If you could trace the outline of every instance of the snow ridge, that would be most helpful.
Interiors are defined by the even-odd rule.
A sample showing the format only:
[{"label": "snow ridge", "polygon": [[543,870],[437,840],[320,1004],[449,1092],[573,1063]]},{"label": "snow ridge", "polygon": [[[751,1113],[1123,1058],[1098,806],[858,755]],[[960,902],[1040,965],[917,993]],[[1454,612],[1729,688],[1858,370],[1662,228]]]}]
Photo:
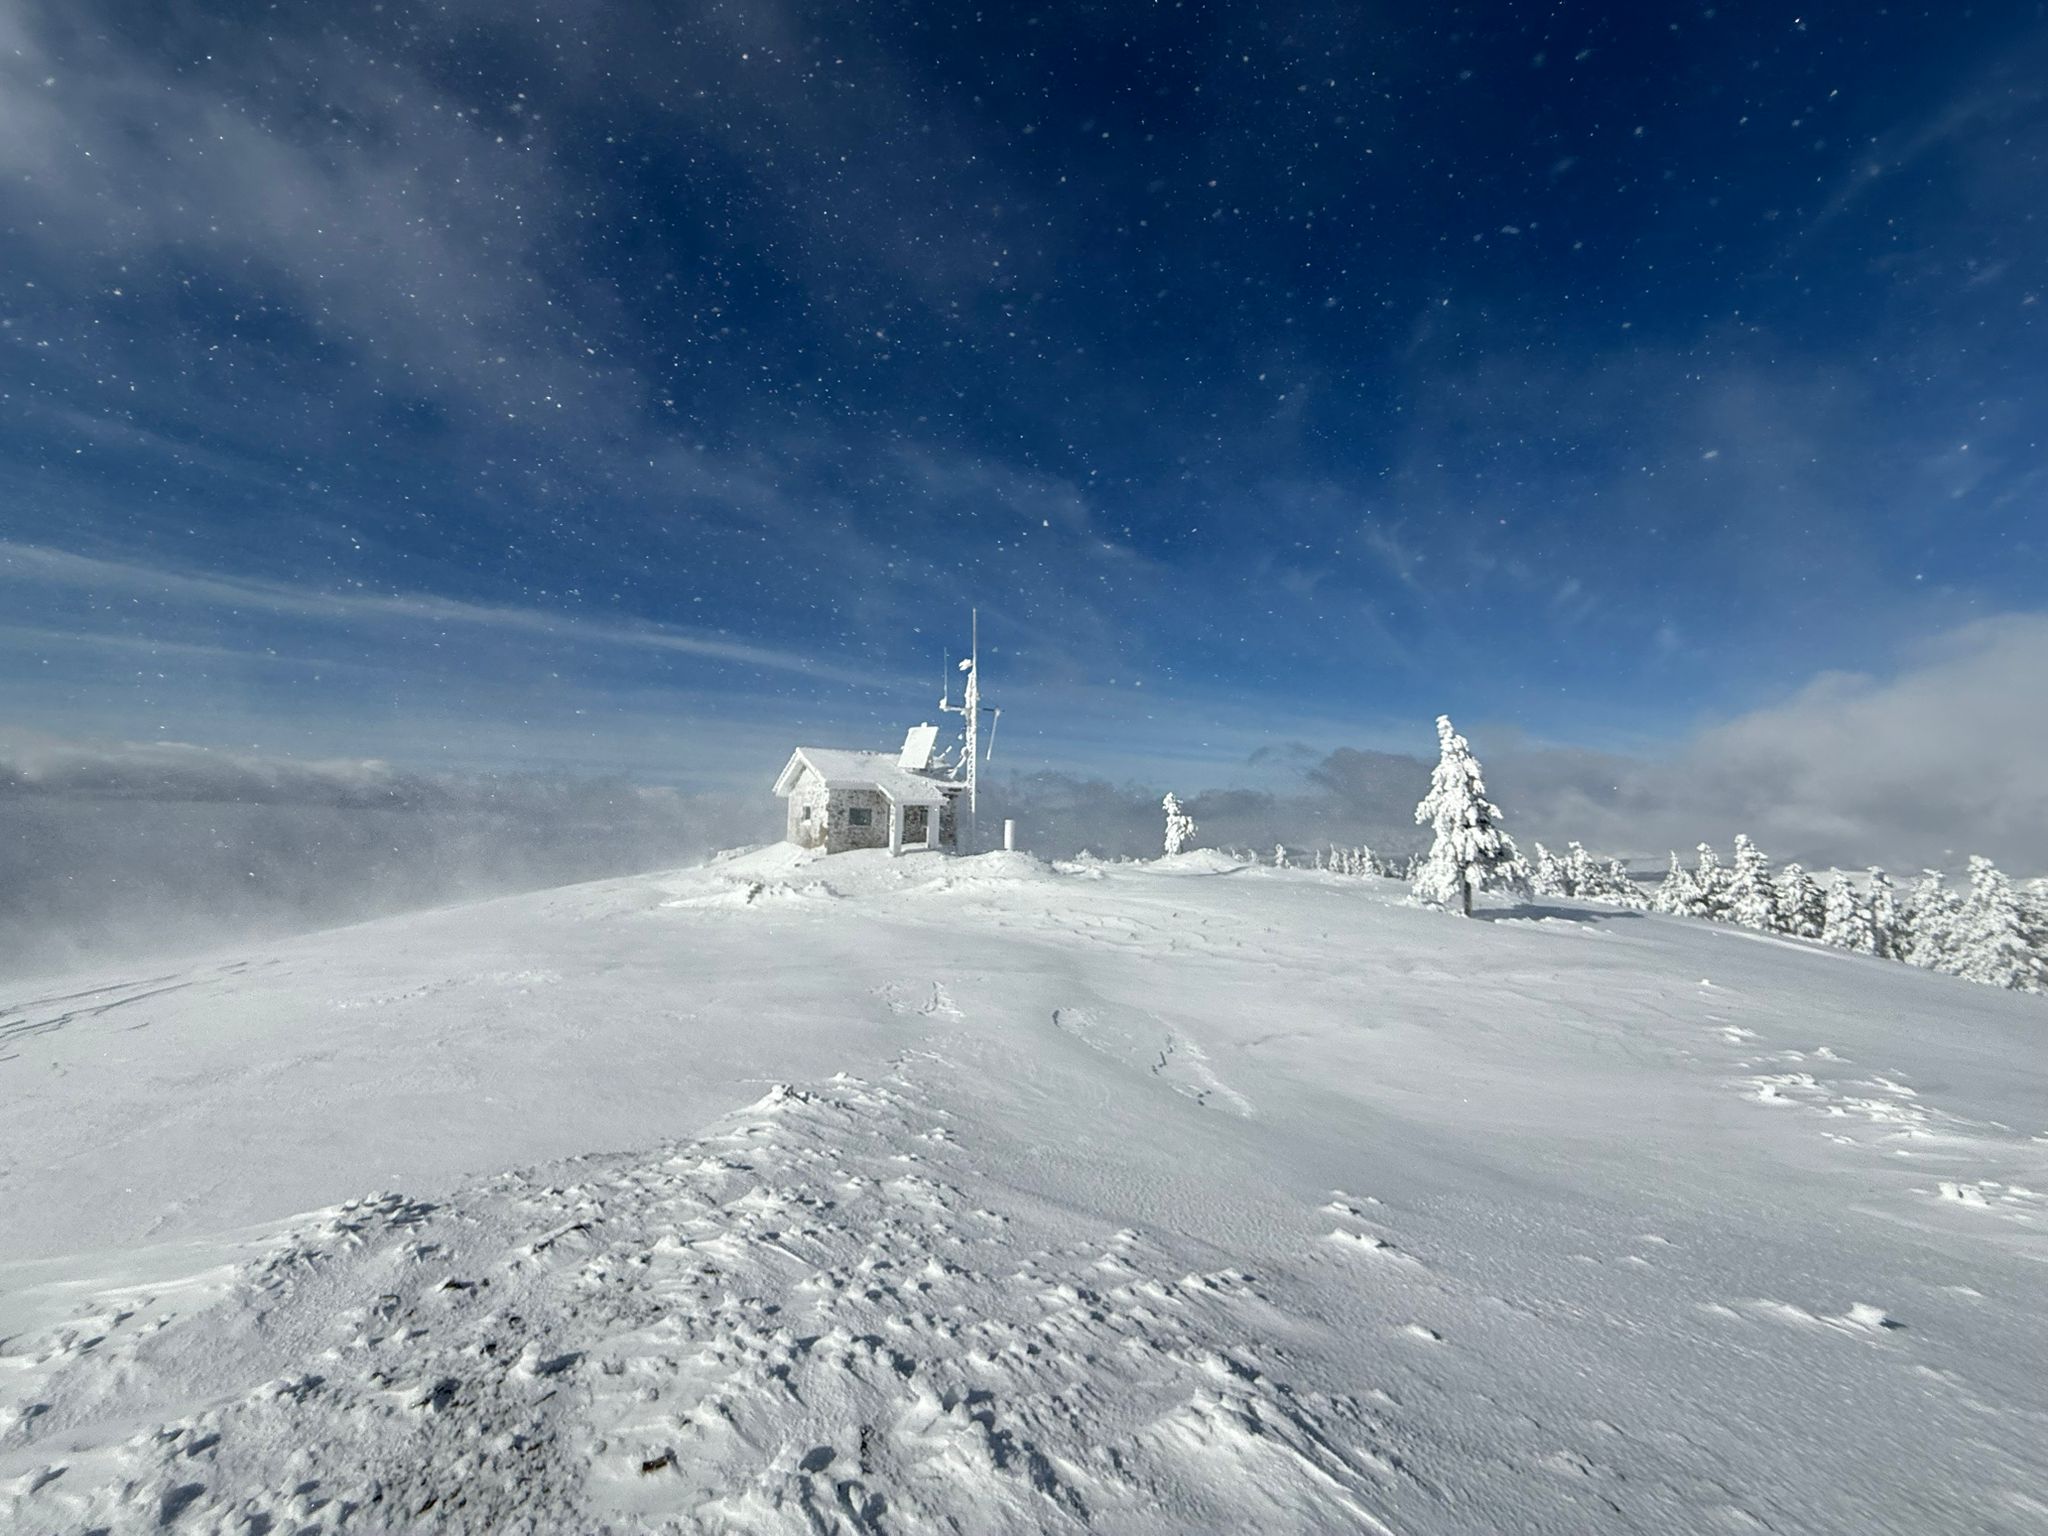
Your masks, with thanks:
[{"label": "snow ridge", "polygon": [[[41,1531],[146,1530],[186,1520],[206,1529],[879,1531],[885,1529],[1388,1529],[1373,1511],[1384,1479],[1417,1486],[1367,1405],[1288,1384],[1283,1338],[1313,1333],[1241,1269],[1191,1270],[1146,1235],[1125,1229],[1086,1243],[974,1172],[946,1114],[907,1086],[837,1078],[811,1089],[780,1086],[697,1141],[638,1155],[587,1158],[489,1179],[438,1206],[387,1193],[347,1204],[302,1227],[238,1274],[226,1299],[199,1313],[151,1325],[140,1307],[36,1342],[34,1391],[7,1416],[0,1465],[28,1468],[0,1486],[0,1526]],[[164,1421],[68,1456],[37,1451],[109,1427],[140,1403],[165,1411]]]}]

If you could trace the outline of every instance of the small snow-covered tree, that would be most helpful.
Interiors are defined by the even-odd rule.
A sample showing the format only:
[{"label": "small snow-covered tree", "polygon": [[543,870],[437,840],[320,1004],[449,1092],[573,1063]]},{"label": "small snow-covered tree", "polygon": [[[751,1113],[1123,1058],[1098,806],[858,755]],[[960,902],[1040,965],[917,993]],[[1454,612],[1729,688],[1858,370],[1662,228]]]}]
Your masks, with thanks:
[{"label": "small snow-covered tree", "polygon": [[1928,869],[1909,895],[1903,919],[1902,956],[1908,963],[1934,970],[1951,970],[1957,944],[1961,902],[1957,894],[1947,887],[1942,871]]},{"label": "small snow-covered tree", "polygon": [[1811,939],[1821,937],[1825,924],[1826,910],[1821,890],[1798,862],[1786,864],[1775,881],[1774,904],[1781,930],[1794,936]]},{"label": "small snow-covered tree", "polygon": [[1697,848],[1697,862],[1692,875],[1693,901],[1688,914],[1716,920],[1727,920],[1731,879],[1729,871],[1720,863],[1714,849],[1703,841]]},{"label": "small snow-covered tree", "polygon": [[1874,953],[1887,958],[1902,959],[1904,941],[1901,916],[1894,887],[1885,871],[1877,866],[1868,869],[1866,906],[1868,910]]},{"label": "small snow-covered tree", "polygon": [[1674,850],[1670,854],[1667,874],[1651,897],[1649,904],[1653,911],[1678,915],[1690,915],[1697,903],[1697,887],[1693,877]]},{"label": "small snow-covered tree", "polygon": [[1603,887],[1603,898],[1625,907],[1638,909],[1647,908],[1649,901],[1621,859],[1609,859],[1601,872]]},{"label": "small snow-covered tree", "polygon": [[1169,792],[1163,797],[1162,808],[1165,814],[1164,850],[1167,855],[1177,855],[1187,848],[1197,830],[1196,824],[1173,793]]},{"label": "small snow-covered tree", "polygon": [[1876,931],[1872,923],[1870,909],[1846,874],[1837,869],[1831,876],[1825,893],[1823,924],[1820,937],[1824,943],[1856,953],[1878,954]]},{"label": "small snow-covered tree", "polygon": [[1769,861],[1745,833],[1735,837],[1733,865],[1729,877],[1726,907],[1728,919],[1743,926],[1761,931],[1771,931],[1780,927]]},{"label": "small snow-covered tree", "polygon": [[2048,878],[2037,878],[2030,881],[2017,892],[2021,923],[2031,953],[2038,965],[2048,974]]},{"label": "small snow-covered tree", "polygon": [[1647,904],[1619,859],[1601,860],[1591,855],[1578,841],[1568,844],[1568,857],[1563,861],[1562,880],[1565,893],[1579,898],[1618,905],[1639,907]]},{"label": "small snow-covered tree", "polygon": [[1500,809],[1487,799],[1482,770],[1465,739],[1456,733],[1448,716],[1439,716],[1437,722],[1441,758],[1432,776],[1431,790],[1417,806],[1415,820],[1433,829],[1433,843],[1414,879],[1414,895],[1432,904],[1456,908],[1469,917],[1475,892],[1484,889],[1527,890],[1530,872],[1503,826]]},{"label": "small snow-covered tree", "polygon": [[1956,974],[1973,981],[2013,990],[2040,990],[2042,974],[2023,927],[2019,902],[2008,878],[1988,859],[1975,855],[1969,860],[1970,888],[1961,905],[1956,925],[1953,965]]},{"label": "small snow-covered tree", "polygon": [[1530,885],[1532,894],[1539,896],[1562,896],[1568,894],[1564,865],[1545,845],[1538,841],[1533,843],[1534,858],[1530,866]]},{"label": "small snow-covered tree", "polygon": [[1284,844],[1276,844],[1273,857],[1274,867],[1282,869],[1290,867],[1287,848]]},{"label": "small snow-covered tree", "polygon": [[1581,843],[1575,840],[1568,843],[1565,865],[1565,879],[1569,894],[1583,898],[1593,898],[1600,895],[1603,884],[1599,867]]}]

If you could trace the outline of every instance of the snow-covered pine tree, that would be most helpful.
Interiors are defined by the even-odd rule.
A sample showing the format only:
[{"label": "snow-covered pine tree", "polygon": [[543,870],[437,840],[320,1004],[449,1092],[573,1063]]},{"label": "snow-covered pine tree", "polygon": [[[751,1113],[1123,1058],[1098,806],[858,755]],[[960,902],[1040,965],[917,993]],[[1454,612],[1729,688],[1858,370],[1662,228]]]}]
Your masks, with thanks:
[{"label": "snow-covered pine tree", "polygon": [[1274,867],[1283,869],[1289,867],[1288,851],[1283,842],[1275,845],[1274,856]]},{"label": "snow-covered pine tree", "polygon": [[1774,903],[1781,931],[1804,938],[1820,938],[1824,927],[1826,912],[1821,890],[1798,862],[1786,864],[1775,881]]},{"label": "snow-covered pine tree", "polygon": [[1501,810],[1487,799],[1481,766],[1446,714],[1437,718],[1441,760],[1433,772],[1431,790],[1417,806],[1415,820],[1434,829],[1432,846],[1414,877],[1413,892],[1421,900],[1471,913],[1473,893],[1487,888],[1526,892],[1530,871],[1501,825]]},{"label": "snow-covered pine tree", "polygon": [[1728,885],[1727,914],[1730,921],[1761,931],[1775,931],[1780,925],[1769,861],[1746,834],[1737,834],[1734,845],[1734,857]]},{"label": "snow-covered pine tree", "polygon": [[1565,865],[1565,879],[1568,894],[1582,898],[1594,898],[1600,896],[1602,884],[1598,867],[1581,843],[1575,840],[1568,843]]},{"label": "snow-covered pine tree", "polygon": [[1730,873],[1720,863],[1712,846],[1703,842],[1697,846],[1697,862],[1692,874],[1692,901],[1687,914],[1716,920],[1726,920],[1728,916]]},{"label": "snow-covered pine tree", "polygon": [[1820,937],[1824,943],[1856,953],[1878,954],[1876,933],[1872,923],[1870,909],[1846,874],[1837,869],[1831,876],[1825,893],[1823,924]]},{"label": "snow-covered pine tree", "polygon": [[1566,895],[1564,865],[1545,845],[1538,841],[1533,843],[1534,859],[1530,866],[1530,885],[1533,896],[1561,896]]},{"label": "snow-covered pine tree", "polygon": [[1642,909],[1648,905],[1648,899],[1630,874],[1624,862],[1619,859],[1609,859],[1602,871],[1605,899],[1627,908]]},{"label": "snow-covered pine tree", "polygon": [[1887,961],[1903,961],[1907,939],[1905,920],[1898,909],[1898,893],[1892,889],[1892,877],[1872,863],[1863,902],[1870,911],[1870,942],[1877,945],[1871,954],[1882,954]]},{"label": "snow-covered pine tree", "polygon": [[1196,824],[1173,793],[1169,792],[1163,797],[1162,808],[1165,814],[1164,850],[1167,855],[1177,855],[1187,848],[1197,830]]},{"label": "snow-covered pine tree", "polygon": [[1969,980],[2012,990],[2040,990],[2044,980],[2023,928],[2019,904],[2009,879],[1987,858],[1973,855],[1969,860],[1970,888],[1958,915],[1953,963],[1955,973]]},{"label": "snow-covered pine tree", "polygon": [[2035,878],[2019,889],[2018,898],[2022,928],[2026,936],[2030,953],[2034,956],[2036,964],[2048,973],[2048,879]]},{"label": "snow-covered pine tree", "polygon": [[1649,900],[1650,910],[1677,915],[1687,915],[1693,911],[1697,901],[1697,888],[1692,875],[1683,865],[1674,849],[1669,856],[1669,866],[1667,874]]},{"label": "snow-covered pine tree", "polygon": [[1588,854],[1581,844],[1572,842],[1567,863],[1567,880],[1578,897],[1626,907],[1640,907],[1647,904],[1621,860],[1612,858],[1603,860]]},{"label": "snow-covered pine tree", "polygon": [[1903,959],[1903,942],[1902,923],[1895,890],[1886,872],[1880,867],[1871,867],[1868,872],[1866,905],[1869,917],[1874,953],[1884,958]]},{"label": "snow-covered pine tree", "polygon": [[1928,969],[1951,971],[1957,944],[1961,899],[1946,886],[1944,873],[1928,868],[1910,894],[1904,914],[1902,957],[1909,963]]}]

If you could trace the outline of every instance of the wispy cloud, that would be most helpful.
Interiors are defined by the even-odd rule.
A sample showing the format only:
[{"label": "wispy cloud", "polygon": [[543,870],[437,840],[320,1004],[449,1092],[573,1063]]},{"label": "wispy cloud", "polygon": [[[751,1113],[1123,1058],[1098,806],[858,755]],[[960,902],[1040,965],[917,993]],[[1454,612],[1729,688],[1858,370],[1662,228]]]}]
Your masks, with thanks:
[{"label": "wispy cloud", "polygon": [[870,690],[905,687],[905,680],[797,650],[767,646],[667,625],[621,623],[562,612],[467,602],[431,594],[325,590],[259,579],[208,574],[108,560],[45,547],[0,541],[0,579],[91,591],[143,595],[178,604],[243,613],[252,610],[288,618],[426,630],[459,627],[528,635],[563,642],[622,647],[683,655],[740,668],[783,673]]},{"label": "wispy cloud", "polygon": [[[2037,115],[2048,91],[2042,84],[2048,60],[2048,33],[2037,31],[2020,46],[2001,50],[1973,79],[1937,107],[1876,137],[1860,153],[1821,208],[1798,228],[1792,240],[1795,251],[1829,231],[1889,179],[1917,167],[1937,152],[1954,151],[1976,161],[1990,145],[2003,152],[2010,144],[2010,129]],[[2015,157],[1995,151],[1975,190],[2029,204],[2039,187],[2039,176],[2014,178]]]},{"label": "wispy cloud", "polygon": [[[238,57],[173,68],[91,13],[3,1],[0,28],[0,170],[37,217],[19,221],[16,236],[68,253],[200,259],[243,274],[243,284],[282,290],[297,318],[387,388],[453,396],[530,430],[554,431],[572,411],[580,429],[599,411],[635,409],[644,387],[583,322],[591,296],[563,293],[544,256],[560,198],[543,127],[501,133],[423,75],[328,30],[306,39],[242,31],[231,37]],[[163,49],[218,46],[229,39],[197,27],[157,39]],[[186,360],[199,380],[207,378],[208,350],[195,341]]]}]

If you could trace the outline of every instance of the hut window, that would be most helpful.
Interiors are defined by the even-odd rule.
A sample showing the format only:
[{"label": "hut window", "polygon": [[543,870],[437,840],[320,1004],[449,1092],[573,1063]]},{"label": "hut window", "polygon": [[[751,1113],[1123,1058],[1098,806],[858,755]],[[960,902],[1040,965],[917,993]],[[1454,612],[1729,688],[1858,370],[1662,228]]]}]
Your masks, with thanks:
[{"label": "hut window", "polygon": [[872,809],[864,807],[854,807],[849,809],[847,813],[848,825],[852,827],[867,827],[872,825]]}]

